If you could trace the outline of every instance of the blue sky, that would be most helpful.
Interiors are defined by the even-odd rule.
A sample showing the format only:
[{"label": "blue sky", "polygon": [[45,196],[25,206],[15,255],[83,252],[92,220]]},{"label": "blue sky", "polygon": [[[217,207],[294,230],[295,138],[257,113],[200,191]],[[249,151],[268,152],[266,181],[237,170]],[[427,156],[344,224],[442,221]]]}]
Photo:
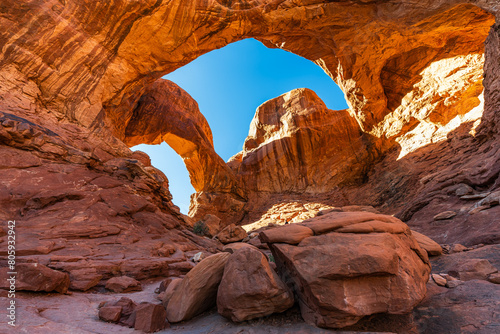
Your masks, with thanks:
[{"label": "blue sky", "polygon": [[[269,49],[255,39],[247,39],[229,45],[221,49],[210,52],[169,74],[163,78],[173,81],[189,93],[198,103],[200,110],[207,120],[212,130],[216,152],[226,161],[241,150],[257,107],[264,102],[296,88],[309,88],[316,92],[329,108],[335,110],[348,108],[343,93],[330,77],[318,66],[306,59],[280,49]],[[168,177],[174,204],[178,205],[183,213],[187,214],[191,195],[194,191],[189,181],[189,176],[181,158],[164,143],[160,145],[139,145],[133,148],[141,150],[149,154],[153,165],[163,171]]]}]

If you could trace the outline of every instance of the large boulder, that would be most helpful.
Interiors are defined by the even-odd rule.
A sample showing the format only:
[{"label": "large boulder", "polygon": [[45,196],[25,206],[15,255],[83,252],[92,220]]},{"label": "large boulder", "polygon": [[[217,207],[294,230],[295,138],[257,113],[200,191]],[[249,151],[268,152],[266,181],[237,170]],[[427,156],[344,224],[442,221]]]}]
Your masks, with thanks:
[{"label": "large boulder", "polygon": [[[16,275],[15,288],[16,290],[52,292],[66,293],[70,285],[69,274],[48,268],[44,265],[36,263],[21,263],[16,265],[15,269]],[[0,270],[0,288],[9,289],[10,283],[7,279],[11,277],[7,272],[13,271],[6,267],[1,269]]]},{"label": "large boulder", "polygon": [[217,291],[224,272],[224,267],[231,253],[223,252],[208,257],[203,260],[190,271],[183,279],[179,286],[177,286],[167,305],[167,317],[168,321],[174,323],[189,319],[215,306],[216,302]]},{"label": "large boulder", "polygon": [[315,236],[306,237],[297,244],[277,243],[269,244],[279,270],[284,277],[292,282],[299,299],[302,316],[308,322],[321,327],[340,328],[354,324],[364,316],[377,313],[403,314],[409,312],[425,297],[430,268],[427,253],[421,249],[406,225],[394,217],[365,212],[334,212],[302,222],[315,232]]},{"label": "large boulder", "polygon": [[226,227],[216,235],[216,237],[221,243],[226,244],[231,243],[238,242],[242,240],[247,237],[247,233],[246,232],[242,227],[232,224]]},{"label": "large boulder", "polygon": [[217,299],[217,304],[218,312],[225,317],[237,322],[248,320],[276,313],[282,312],[293,306],[294,302],[293,293],[281,280],[273,269],[271,268],[267,259],[259,250],[250,247],[238,249],[229,259],[224,270],[224,274],[218,290]]}]

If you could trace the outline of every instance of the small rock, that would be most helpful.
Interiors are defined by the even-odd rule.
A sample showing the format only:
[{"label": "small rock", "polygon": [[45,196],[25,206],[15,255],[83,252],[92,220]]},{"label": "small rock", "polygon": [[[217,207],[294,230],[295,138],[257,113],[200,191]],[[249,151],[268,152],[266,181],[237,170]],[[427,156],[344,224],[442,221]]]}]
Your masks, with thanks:
[{"label": "small rock", "polygon": [[454,288],[462,284],[463,284],[463,282],[459,280],[450,280],[452,281],[447,281],[446,286],[448,288]]},{"label": "small rock", "polygon": [[494,273],[489,275],[488,280],[489,281],[496,284],[500,284],[500,273]]},{"label": "small rock", "polygon": [[173,280],[177,279],[177,277],[171,277],[167,278],[162,281],[157,289],[158,292],[156,293],[161,293],[165,291],[169,285]]},{"label": "small rock", "polygon": [[153,304],[149,303],[139,304],[135,311],[135,318],[134,329],[149,333],[155,332],[163,329],[167,327],[166,317],[166,313],[165,308],[161,305]]},{"label": "small rock", "polygon": [[465,200],[474,200],[486,198],[489,194],[490,196],[490,192],[485,193],[475,194],[469,195],[465,195],[460,197],[460,199]]},{"label": "small rock", "polygon": [[442,212],[434,216],[434,218],[432,218],[436,221],[439,220],[444,220],[454,218],[452,217],[456,216],[456,212],[452,211],[444,211],[446,212]]},{"label": "small rock", "polygon": [[[130,299],[125,297],[120,298],[117,302],[116,302],[108,306],[120,306],[122,307],[121,316],[119,322],[119,323],[129,327],[134,327],[135,319],[135,314],[134,312],[137,306],[137,304]],[[107,306],[109,305],[104,305]]]},{"label": "small rock", "polygon": [[445,278],[438,274],[431,274],[432,278],[437,285],[442,286],[446,286],[447,280]]},{"label": "small rock", "polygon": [[233,243],[225,245],[223,248],[224,251],[227,251],[232,254],[233,253],[240,249],[245,248],[251,248],[257,250],[258,250],[258,248],[250,244],[242,242],[236,242],[238,243]]},{"label": "small rock", "polygon": [[205,256],[203,252],[200,252],[196,253],[193,257],[193,261],[196,262],[200,262],[203,258],[204,260]]},{"label": "small rock", "polygon": [[490,274],[498,272],[497,268],[494,267],[488,260],[484,259],[470,259],[465,262],[460,264],[458,268],[458,272],[460,280],[467,281],[475,279],[486,280]]},{"label": "small rock", "polygon": [[165,299],[166,293],[165,291],[161,292],[155,297],[158,300],[163,301],[164,297]]},{"label": "small rock", "polygon": [[180,284],[182,281],[182,279],[178,278],[176,278],[172,280],[172,281],[164,292],[162,292],[162,296],[161,300],[165,308],[167,308],[168,304],[169,301],[172,296],[176,290],[180,285]]},{"label": "small rock", "polygon": [[293,306],[294,302],[293,292],[289,288],[270,267],[267,259],[259,250],[251,248],[242,248],[231,255],[225,267],[223,277],[218,290],[217,299],[217,306],[219,314],[235,322],[239,322],[261,317],[276,313],[282,312]]},{"label": "small rock", "polygon": [[451,252],[454,253],[462,252],[468,250],[468,248],[460,244],[454,244],[451,249]]},{"label": "small rock", "polygon": [[473,188],[466,184],[459,184],[456,189],[455,192],[456,196],[462,196],[471,194],[473,192]]},{"label": "small rock", "polygon": [[105,288],[111,291],[119,293],[125,293],[135,291],[142,291],[142,287],[140,282],[130,277],[126,276],[119,277],[114,277],[108,280],[105,286]]},{"label": "small rock", "polygon": [[118,323],[118,320],[119,322],[121,316],[122,308],[121,306],[104,306],[99,309],[99,314],[98,312],[99,319],[107,322],[111,322]]}]

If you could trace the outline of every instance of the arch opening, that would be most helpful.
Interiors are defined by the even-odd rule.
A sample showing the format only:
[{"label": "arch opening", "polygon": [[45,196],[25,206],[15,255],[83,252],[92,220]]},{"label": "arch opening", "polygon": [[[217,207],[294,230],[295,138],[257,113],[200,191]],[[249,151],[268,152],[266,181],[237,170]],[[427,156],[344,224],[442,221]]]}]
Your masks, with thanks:
[{"label": "arch opening", "polygon": [[[319,66],[308,60],[292,53],[279,49],[268,48],[255,39],[246,39],[229,45],[201,56],[190,63],[163,77],[163,79],[170,80],[187,92],[198,105],[191,105],[187,108],[198,108],[210,126],[207,132],[208,141],[213,143],[216,154],[226,161],[242,150],[249,131],[249,126],[255,114],[256,108],[265,102],[297,88],[307,88],[315,91],[330,109],[347,109],[347,103],[343,93],[337,84]],[[172,135],[154,133],[152,137],[145,138],[144,125],[139,132],[142,136],[137,142],[147,141],[153,144],[163,143],[159,146],[141,144],[130,148],[134,150],[141,150],[149,154],[153,164],[165,173],[169,179],[173,202],[180,207],[182,213],[187,214],[189,209],[189,196],[203,187],[203,180],[194,181],[192,173],[190,178],[187,168],[180,163],[182,158],[185,165],[193,164],[192,157],[188,158],[186,152],[171,139]],[[203,165],[201,161],[188,168],[206,174],[198,164]],[[127,135],[129,143],[134,143],[132,132]],[[194,151],[200,148],[200,143],[191,144],[195,146],[189,151]],[[166,147],[165,142],[175,149]],[[177,126],[183,126],[181,121]]]}]

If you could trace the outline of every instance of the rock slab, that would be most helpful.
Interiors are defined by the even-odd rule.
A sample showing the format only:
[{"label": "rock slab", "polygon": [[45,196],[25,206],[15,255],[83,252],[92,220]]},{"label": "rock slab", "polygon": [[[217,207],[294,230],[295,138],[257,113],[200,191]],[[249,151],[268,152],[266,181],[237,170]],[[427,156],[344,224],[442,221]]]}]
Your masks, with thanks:
[{"label": "rock slab", "polygon": [[194,267],[183,279],[176,288],[172,296],[168,302],[167,311],[167,318],[169,322],[174,323],[189,319],[213,307],[216,303],[217,290],[224,272],[224,267],[228,259],[231,254],[224,252],[207,257]]}]

